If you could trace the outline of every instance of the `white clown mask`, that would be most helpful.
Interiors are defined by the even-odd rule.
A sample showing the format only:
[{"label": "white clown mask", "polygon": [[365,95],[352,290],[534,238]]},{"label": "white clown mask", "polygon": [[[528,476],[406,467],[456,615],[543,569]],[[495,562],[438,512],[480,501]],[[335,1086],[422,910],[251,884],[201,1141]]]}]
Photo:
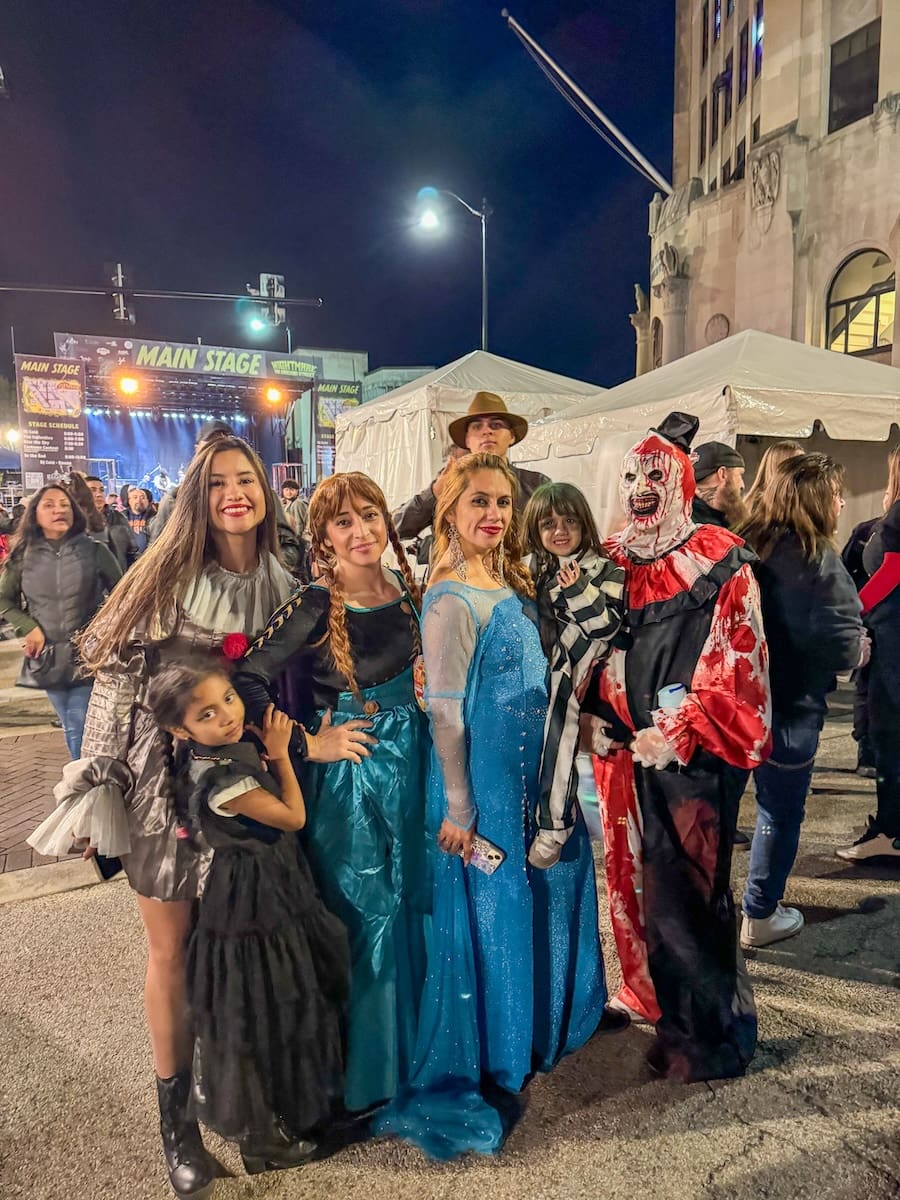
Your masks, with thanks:
[{"label": "white clown mask", "polygon": [[657,558],[685,540],[693,528],[691,512],[695,489],[693,470],[687,453],[658,433],[652,431],[627,453],[622,466],[619,482],[619,498],[627,521],[619,539],[620,543],[632,556],[647,559]]}]

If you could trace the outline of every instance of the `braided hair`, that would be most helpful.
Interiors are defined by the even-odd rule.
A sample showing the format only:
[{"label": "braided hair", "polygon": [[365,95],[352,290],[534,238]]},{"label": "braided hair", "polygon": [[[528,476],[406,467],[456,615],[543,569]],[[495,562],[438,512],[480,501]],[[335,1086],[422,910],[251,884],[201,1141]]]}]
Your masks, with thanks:
[{"label": "braided hair", "polygon": [[[327,639],[335,668],[347,681],[348,689],[359,703],[363,703],[356,676],[346,619],[345,598],[335,557],[332,550],[325,544],[327,525],[353,500],[373,505],[382,515],[390,543],[395,552],[406,591],[414,609],[418,611],[421,601],[420,590],[414,579],[399,537],[392,521],[384,495],[376,483],[362,472],[336,473],[320,483],[311,497],[308,516],[308,527],[311,539],[313,558],[317,565],[320,578],[327,584],[330,596],[327,632],[323,641]],[[410,613],[410,622],[416,654],[422,652],[418,621],[414,611]]]}]

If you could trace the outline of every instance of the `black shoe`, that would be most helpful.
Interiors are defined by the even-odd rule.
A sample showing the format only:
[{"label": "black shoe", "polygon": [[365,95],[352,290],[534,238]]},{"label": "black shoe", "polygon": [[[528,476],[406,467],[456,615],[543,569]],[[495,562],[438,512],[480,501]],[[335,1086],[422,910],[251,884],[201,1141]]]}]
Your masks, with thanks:
[{"label": "black shoe", "polygon": [[742,831],[738,829],[735,834],[733,845],[735,849],[745,850],[749,849],[751,842],[751,838]]},{"label": "black shoe", "polygon": [[630,1026],[632,1020],[628,1014],[620,1009],[606,1005],[601,1019],[595,1032],[595,1036],[599,1035],[622,1032]]},{"label": "black shoe", "polygon": [[265,1137],[250,1137],[242,1139],[240,1143],[240,1151],[245,1170],[250,1175],[276,1170],[296,1168],[310,1161],[318,1147],[315,1141],[304,1139],[292,1140],[280,1127]]},{"label": "black shoe", "polygon": [[179,1200],[204,1200],[211,1195],[214,1179],[212,1164],[203,1145],[197,1122],[186,1116],[191,1086],[191,1072],[184,1071],[166,1079],[157,1078],[157,1087],[163,1148],[171,1185]]}]

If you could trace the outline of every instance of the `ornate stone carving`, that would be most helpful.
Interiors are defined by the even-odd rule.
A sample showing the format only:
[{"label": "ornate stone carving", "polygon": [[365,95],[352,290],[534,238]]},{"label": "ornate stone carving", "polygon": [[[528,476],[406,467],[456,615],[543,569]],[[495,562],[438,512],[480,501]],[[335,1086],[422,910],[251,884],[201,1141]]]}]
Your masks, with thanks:
[{"label": "ornate stone carving", "polygon": [[887,127],[891,129],[895,128],[900,117],[900,93],[890,93],[881,99],[874,108],[874,119],[877,130]]},{"label": "ornate stone carving", "polygon": [[687,299],[687,279],[681,276],[671,276],[652,286],[653,297],[661,301],[661,310],[664,316],[674,313],[683,313],[686,307]]},{"label": "ornate stone carving", "polygon": [[711,345],[725,339],[729,335],[730,329],[730,322],[727,316],[721,313],[716,313],[707,322],[705,328],[705,337],[707,345]]},{"label": "ornate stone carving", "polygon": [[665,243],[659,251],[652,257],[650,272],[651,284],[655,284],[678,274],[680,262],[676,248],[669,243]]},{"label": "ornate stone carving", "polygon": [[751,166],[752,207],[756,209],[773,206],[780,192],[781,159],[778,150],[773,150],[754,157]]},{"label": "ornate stone carving", "polygon": [[635,284],[634,289],[636,312],[637,314],[649,312],[649,300],[646,293],[640,284]]},{"label": "ornate stone carving", "polygon": [[650,206],[650,235],[655,236],[661,233],[670,225],[684,218],[687,214],[694,199],[703,195],[703,185],[699,179],[694,177],[660,202],[655,196]]},{"label": "ornate stone carving", "polygon": [[781,172],[781,153],[775,149],[757,155],[751,162],[751,201],[754,218],[762,233],[768,232],[774,218],[775,204],[780,192]]}]

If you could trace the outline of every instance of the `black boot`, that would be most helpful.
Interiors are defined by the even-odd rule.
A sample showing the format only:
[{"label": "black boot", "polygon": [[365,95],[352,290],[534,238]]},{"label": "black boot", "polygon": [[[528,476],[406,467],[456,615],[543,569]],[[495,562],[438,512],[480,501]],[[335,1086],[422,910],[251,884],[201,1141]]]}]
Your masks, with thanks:
[{"label": "black boot", "polygon": [[188,1117],[187,1110],[191,1085],[191,1071],[184,1071],[166,1079],[157,1078],[157,1087],[162,1141],[171,1186],[180,1200],[203,1200],[211,1194],[214,1180],[212,1166],[203,1144],[197,1122]]},{"label": "black boot", "polygon": [[279,1124],[268,1134],[264,1136],[259,1135],[242,1138],[239,1144],[242,1160],[247,1174],[257,1174],[267,1171],[296,1168],[311,1160],[317,1149],[316,1142],[306,1139],[293,1140]]}]

